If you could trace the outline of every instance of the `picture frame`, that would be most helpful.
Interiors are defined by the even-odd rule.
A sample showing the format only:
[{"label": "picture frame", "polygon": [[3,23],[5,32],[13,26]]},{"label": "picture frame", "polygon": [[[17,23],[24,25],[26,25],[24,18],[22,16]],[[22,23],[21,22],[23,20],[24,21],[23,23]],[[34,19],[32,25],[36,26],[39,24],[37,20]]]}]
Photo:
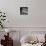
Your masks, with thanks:
[{"label": "picture frame", "polygon": [[28,15],[28,7],[20,7],[20,15]]}]

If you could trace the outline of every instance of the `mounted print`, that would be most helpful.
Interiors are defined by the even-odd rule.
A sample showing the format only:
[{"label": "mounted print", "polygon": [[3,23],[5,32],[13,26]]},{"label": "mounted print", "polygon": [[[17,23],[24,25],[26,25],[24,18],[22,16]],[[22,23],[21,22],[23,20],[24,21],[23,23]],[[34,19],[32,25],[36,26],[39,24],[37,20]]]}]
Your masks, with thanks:
[{"label": "mounted print", "polygon": [[20,7],[20,15],[28,15],[28,7]]}]

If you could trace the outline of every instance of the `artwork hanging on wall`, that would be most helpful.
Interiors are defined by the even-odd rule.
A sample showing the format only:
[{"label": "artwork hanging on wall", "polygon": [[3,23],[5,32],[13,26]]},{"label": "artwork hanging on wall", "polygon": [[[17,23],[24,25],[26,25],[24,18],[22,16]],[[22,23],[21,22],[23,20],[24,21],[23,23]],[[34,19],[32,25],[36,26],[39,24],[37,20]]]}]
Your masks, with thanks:
[{"label": "artwork hanging on wall", "polygon": [[28,7],[20,7],[20,15],[28,15]]}]

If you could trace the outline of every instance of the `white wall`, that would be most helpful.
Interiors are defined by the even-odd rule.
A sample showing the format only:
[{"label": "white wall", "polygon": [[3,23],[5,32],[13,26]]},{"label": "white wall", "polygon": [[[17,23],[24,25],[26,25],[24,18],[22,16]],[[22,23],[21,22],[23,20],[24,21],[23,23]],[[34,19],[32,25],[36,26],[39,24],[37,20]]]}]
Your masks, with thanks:
[{"label": "white wall", "polygon": [[8,13],[9,15],[8,14],[9,19],[8,17],[9,21],[9,22],[8,26],[11,27],[19,27],[24,26],[28,26],[32,23],[30,21],[31,17],[31,13],[28,14],[30,15],[26,16],[21,16],[20,13],[20,7],[25,7],[23,6],[28,7],[29,7],[29,11],[28,12],[31,12],[31,6],[30,8],[31,4],[31,0],[23,0],[25,1],[21,0],[11,0],[13,1],[9,1]]},{"label": "white wall", "polygon": [[[46,31],[46,0],[32,0],[32,3],[31,3],[31,0],[0,0],[0,8],[2,11],[6,12],[7,18],[8,19],[8,22],[6,24],[7,27],[13,27],[13,28],[10,28],[13,31],[14,30],[14,31],[20,31],[20,35],[24,35],[25,33],[27,34],[29,32],[30,33],[31,31]],[[23,15],[22,16],[20,15],[20,7],[26,6],[26,7],[29,7],[29,10],[28,13],[29,13],[27,16],[24,16]],[[18,35],[16,34],[17,37],[18,39]],[[15,27],[18,27],[18,28],[15,28]],[[31,14],[31,13],[33,13]],[[21,27],[19,28],[19,27]],[[27,27],[25,28],[25,27]],[[27,31],[25,32],[25,31]],[[24,28],[23,28],[24,27]],[[31,28],[30,27],[31,27]],[[8,28],[9,29],[9,28]],[[24,32],[23,32],[24,31]],[[37,33],[37,32],[36,32]],[[45,32],[46,33],[46,32]]]},{"label": "white wall", "polygon": [[[0,0],[0,9],[3,11],[5,11],[8,19],[8,21],[6,25],[8,27],[46,27],[46,0],[32,0],[32,2],[31,4],[31,0]],[[30,13],[26,16],[24,16],[22,15],[21,17],[20,13],[20,9],[21,5],[23,7],[24,6],[29,7],[29,11],[27,12]],[[31,13],[32,13],[32,14],[31,15]]]},{"label": "white wall", "polygon": [[[32,0],[32,3],[31,0],[0,0],[0,10],[4,11],[5,12],[6,12],[7,17],[8,21],[9,22],[5,23],[6,27],[14,27],[12,29],[19,31],[46,31],[46,0]],[[30,13],[26,16],[24,16],[22,15],[21,17],[20,12],[20,7],[24,7],[23,6],[29,7],[29,9],[28,13]],[[14,28],[17,27],[18,27],[18,28]],[[32,13],[32,14],[31,15],[31,13]],[[27,28],[25,28],[25,27],[26,27]],[[19,28],[19,27],[20,27],[20,28]],[[21,28],[21,27],[22,27],[22,28]],[[24,27],[24,28],[23,28],[23,27]]]},{"label": "white wall", "polygon": [[32,26],[35,26],[46,27],[46,2],[45,4],[46,0],[33,0],[32,5]]}]

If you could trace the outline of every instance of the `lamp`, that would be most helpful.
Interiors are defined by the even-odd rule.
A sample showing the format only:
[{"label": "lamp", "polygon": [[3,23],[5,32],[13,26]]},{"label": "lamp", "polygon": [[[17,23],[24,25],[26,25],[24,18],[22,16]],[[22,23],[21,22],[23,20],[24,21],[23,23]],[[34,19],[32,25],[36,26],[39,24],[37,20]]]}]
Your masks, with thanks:
[{"label": "lamp", "polygon": [[5,31],[7,34],[8,37],[9,35],[9,29],[5,29]]},{"label": "lamp", "polygon": [[5,32],[8,33],[9,33],[9,29],[5,29]]}]

